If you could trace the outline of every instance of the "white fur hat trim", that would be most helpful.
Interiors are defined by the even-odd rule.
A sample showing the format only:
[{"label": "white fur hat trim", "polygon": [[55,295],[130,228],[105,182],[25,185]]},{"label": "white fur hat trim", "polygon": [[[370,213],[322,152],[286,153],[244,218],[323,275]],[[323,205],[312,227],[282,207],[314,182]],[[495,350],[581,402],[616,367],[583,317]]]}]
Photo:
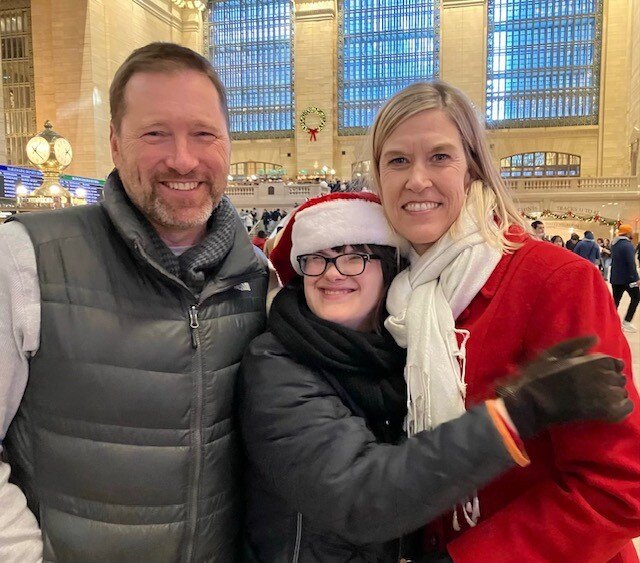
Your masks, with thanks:
[{"label": "white fur hat trim", "polygon": [[292,246],[290,256],[291,263],[296,272],[301,275],[297,257],[304,254],[308,254],[335,247],[359,244],[375,244],[398,248],[403,254],[407,243],[391,229],[384,215],[381,205],[371,201],[355,199],[336,199],[311,206],[296,213],[292,231]]}]

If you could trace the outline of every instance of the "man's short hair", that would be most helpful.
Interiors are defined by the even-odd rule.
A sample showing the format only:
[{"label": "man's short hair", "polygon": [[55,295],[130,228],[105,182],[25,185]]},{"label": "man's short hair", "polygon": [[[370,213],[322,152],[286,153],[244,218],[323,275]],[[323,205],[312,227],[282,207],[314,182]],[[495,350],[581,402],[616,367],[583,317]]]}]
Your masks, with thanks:
[{"label": "man's short hair", "polygon": [[110,87],[110,99],[111,121],[118,132],[126,110],[125,97],[126,86],[134,74],[144,72],[170,73],[185,70],[192,70],[202,73],[210,79],[218,94],[221,107],[226,119],[227,126],[229,130],[229,117],[226,91],[217,73],[206,58],[192,50],[176,44],[167,42],[154,42],[133,51],[116,72]]},{"label": "man's short hair", "polygon": [[543,225],[543,222],[539,220],[536,220],[531,223],[531,227],[533,230],[537,229],[538,226]]}]

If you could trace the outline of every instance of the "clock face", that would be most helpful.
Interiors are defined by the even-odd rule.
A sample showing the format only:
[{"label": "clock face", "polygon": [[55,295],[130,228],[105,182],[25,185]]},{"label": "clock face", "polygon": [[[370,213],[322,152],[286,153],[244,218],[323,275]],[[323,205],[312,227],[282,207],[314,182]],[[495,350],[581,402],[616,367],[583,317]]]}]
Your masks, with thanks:
[{"label": "clock face", "polygon": [[73,154],[71,146],[68,140],[64,138],[58,138],[54,143],[54,150],[55,156],[59,163],[65,167],[69,165],[72,159]]},{"label": "clock face", "polygon": [[42,137],[36,136],[29,140],[26,147],[27,155],[30,161],[36,165],[40,165],[44,163],[49,159],[51,150],[48,141]]}]

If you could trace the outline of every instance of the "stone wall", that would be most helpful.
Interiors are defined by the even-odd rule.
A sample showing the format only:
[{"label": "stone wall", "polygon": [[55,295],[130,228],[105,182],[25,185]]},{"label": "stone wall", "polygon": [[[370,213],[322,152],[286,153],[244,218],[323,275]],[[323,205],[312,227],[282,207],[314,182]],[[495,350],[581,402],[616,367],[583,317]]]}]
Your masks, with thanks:
[{"label": "stone wall", "polygon": [[104,177],[112,168],[108,139],[109,135],[109,85],[116,70],[132,50],[153,41],[170,41],[184,44],[202,52],[202,15],[195,10],[179,9],[169,0],[33,0],[32,9],[37,120],[40,128],[46,119],[51,120],[55,130],[67,137],[73,146],[74,159],[67,173],[95,177]]},{"label": "stone wall", "polygon": [[[111,169],[108,141],[109,122],[108,86],[116,69],[133,49],[154,40],[176,41],[202,52],[203,27],[201,14],[192,10],[179,9],[169,0],[32,0],[34,36],[37,121],[40,129],[45,119],[51,119],[56,130],[70,139],[76,155],[68,173],[101,177]],[[603,45],[600,124],[592,126],[497,130],[490,132],[490,141],[496,160],[512,154],[536,150],[568,152],[582,156],[582,176],[622,176],[630,174],[630,146],[640,135],[640,2],[636,0],[604,0]],[[337,135],[337,0],[296,0],[294,8],[295,94],[295,130],[293,138],[234,141],[232,161],[257,160],[280,163],[292,174],[301,169],[311,169],[315,163],[336,169],[339,177],[350,177],[352,163],[363,158],[363,138],[358,136],[342,137]],[[486,31],[486,2],[482,0],[444,0],[441,21],[441,77],[464,90],[482,111],[485,103]],[[327,123],[313,143],[299,125],[300,114],[309,106],[317,106],[326,113]]]},{"label": "stone wall", "polygon": [[630,67],[629,78],[629,108],[627,116],[627,133],[626,137],[629,145],[629,153],[630,160],[633,159],[636,169],[636,173],[640,175],[640,0],[631,0],[631,10],[628,22],[629,27],[629,31],[628,35],[629,39]]},{"label": "stone wall", "polygon": [[[6,140],[5,125],[3,92],[3,88],[0,86],[0,162],[7,162],[6,151]],[[0,77],[2,74],[2,62],[0,59]]]}]

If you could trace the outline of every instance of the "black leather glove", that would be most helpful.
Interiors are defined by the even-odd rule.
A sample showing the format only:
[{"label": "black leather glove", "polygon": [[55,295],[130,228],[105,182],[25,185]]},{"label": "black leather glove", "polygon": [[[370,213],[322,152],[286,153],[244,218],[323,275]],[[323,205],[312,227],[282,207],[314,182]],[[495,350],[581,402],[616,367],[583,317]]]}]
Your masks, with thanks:
[{"label": "black leather glove", "polygon": [[565,341],[546,350],[520,370],[520,377],[497,388],[497,395],[504,400],[505,406],[523,440],[534,436],[550,425],[587,420],[620,422],[634,409],[625,388],[626,378],[620,373],[624,365],[622,361],[602,354],[584,355],[598,340],[594,337],[583,337]]}]

